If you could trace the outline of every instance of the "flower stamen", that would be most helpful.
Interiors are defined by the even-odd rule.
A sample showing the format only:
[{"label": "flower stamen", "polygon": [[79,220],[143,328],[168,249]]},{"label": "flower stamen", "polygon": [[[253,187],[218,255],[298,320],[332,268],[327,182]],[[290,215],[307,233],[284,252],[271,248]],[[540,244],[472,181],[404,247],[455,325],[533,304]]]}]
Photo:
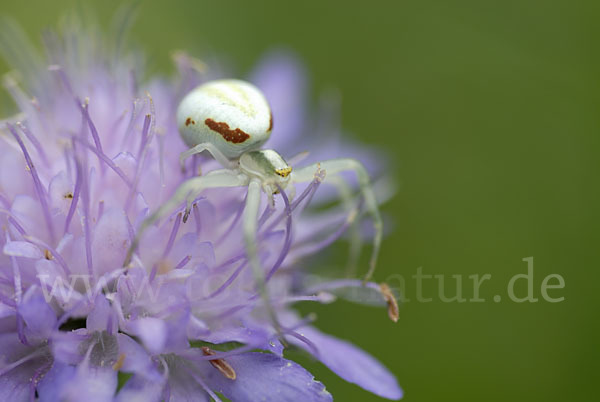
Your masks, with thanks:
[{"label": "flower stamen", "polygon": [[387,304],[388,308],[388,316],[393,322],[397,322],[399,318],[399,311],[397,301],[394,294],[386,283],[380,283],[380,290]]},{"label": "flower stamen", "polygon": [[[214,360],[209,360],[210,364],[218,370],[227,378],[231,380],[236,380],[236,373],[229,363],[222,359],[212,359]],[[216,354],[213,350],[208,347],[204,346],[201,349],[205,356],[212,356]]]},{"label": "flower stamen", "polygon": [[125,353],[121,353],[118,358],[116,362],[113,364],[112,368],[114,371],[118,371],[123,367],[126,356]]},{"label": "flower stamen", "polygon": [[176,216],[174,224],[169,238],[165,248],[163,252],[163,258],[166,258],[169,253],[171,250],[175,240],[180,225],[182,213],[178,213]]},{"label": "flower stamen", "polygon": [[26,162],[26,166],[31,174],[33,180],[36,193],[41,204],[43,213],[50,238],[54,241],[55,235],[46,193],[37,172],[32,160],[19,134],[11,124],[6,124],[7,127],[16,140],[21,150]]},{"label": "flower stamen", "polygon": [[[89,98],[86,98],[84,102],[79,104],[80,109],[84,119],[86,120],[91,133],[96,148],[99,154],[104,154],[98,133],[96,128],[90,117],[88,108],[89,104]],[[105,166],[101,164],[101,168],[104,173],[105,170]]]}]

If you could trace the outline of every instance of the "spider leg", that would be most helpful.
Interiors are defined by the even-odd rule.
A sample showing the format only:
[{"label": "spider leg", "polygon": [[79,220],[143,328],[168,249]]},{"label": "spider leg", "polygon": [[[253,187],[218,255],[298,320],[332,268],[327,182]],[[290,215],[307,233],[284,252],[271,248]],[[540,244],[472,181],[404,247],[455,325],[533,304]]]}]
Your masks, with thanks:
[{"label": "spider leg", "polygon": [[383,224],[375,196],[371,186],[369,177],[363,165],[357,160],[347,158],[345,159],[334,159],[321,162],[302,168],[295,170],[291,173],[291,182],[305,182],[313,179],[315,171],[320,168],[326,171],[325,182],[333,176],[344,171],[351,171],[355,173],[358,179],[360,190],[365,202],[367,210],[373,221],[375,232],[373,243],[373,248],[370,260],[369,269],[362,282],[368,281],[372,276],[375,270],[378,255],[383,235]]},{"label": "spider leg", "polygon": [[[354,277],[356,274],[358,261],[360,257],[363,242],[360,232],[360,219],[354,219],[349,228],[349,255],[346,270],[346,277]],[[354,201],[353,192],[350,185],[338,175],[333,175],[328,180],[336,187],[345,209],[348,214],[352,214],[356,207]]]},{"label": "spider leg", "polygon": [[201,143],[185,151],[180,154],[180,162],[181,170],[185,172],[185,160],[189,157],[196,154],[206,151],[210,153],[213,158],[219,162],[224,168],[234,168],[238,165],[236,163],[228,159],[215,145],[211,143]]},{"label": "spider leg", "polygon": [[262,186],[262,188],[266,195],[269,203],[269,206],[272,208],[276,207],[275,206],[274,194],[272,189],[271,186],[267,185],[268,186]]},{"label": "spider leg", "polygon": [[309,156],[309,152],[307,151],[303,151],[299,153],[291,157],[291,158],[287,160],[287,163],[291,166],[293,166],[299,163],[307,157]]},{"label": "spider leg", "polygon": [[296,196],[296,190],[295,186],[290,186],[287,191],[290,202],[294,200]]},{"label": "spider leg", "polygon": [[265,275],[259,259],[256,241],[259,208],[261,197],[261,182],[256,179],[252,179],[248,186],[248,193],[243,218],[243,231],[246,250],[256,285],[272,322],[277,332],[281,336],[281,329],[269,297],[267,287],[265,281]]},{"label": "spider leg", "polygon": [[182,183],[176,190],[172,197],[164,203],[154,212],[142,222],[132,243],[128,251],[124,264],[125,267],[129,264],[143,234],[150,226],[176,208],[182,202],[187,200],[186,214],[193,199],[203,190],[208,188],[235,187],[244,186],[248,184],[248,176],[226,169],[218,169],[210,172],[204,176],[194,177]]}]

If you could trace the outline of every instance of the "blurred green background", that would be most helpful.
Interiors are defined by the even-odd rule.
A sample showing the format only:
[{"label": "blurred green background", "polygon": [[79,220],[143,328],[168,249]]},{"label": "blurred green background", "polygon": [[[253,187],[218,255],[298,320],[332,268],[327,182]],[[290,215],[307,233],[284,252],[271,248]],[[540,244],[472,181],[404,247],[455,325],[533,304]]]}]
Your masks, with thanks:
[{"label": "blurred green background", "polygon": [[[402,305],[398,324],[387,321],[383,311],[342,302],[317,309],[320,327],[364,347],[384,362],[397,376],[405,392],[405,401],[593,401],[599,370],[597,287],[599,283],[598,207],[600,74],[600,1],[509,0],[301,1],[169,1],[143,2],[131,37],[146,50],[153,71],[170,73],[170,50],[183,48],[199,56],[205,53],[223,55],[242,76],[272,47],[283,45],[297,51],[310,73],[313,99],[326,88],[337,87],[343,96],[342,125],[361,140],[387,149],[392,154],[400,192],[383,209],[394,221],[395,230],[384,242],[377,279],[393,281],[395,273],[405,277],[407,302]],[[79,2],[63,0],[2,0],[0,14],[15,17],[34,38]],[[463,296],[473,298],[471,275],[492,275],[481,287],[482,303],[441,302],[435,280],[426,280],[423,292],[432,302],[418,303],[413,276],[420,266],[425,274],[444,274],[449,297],[455,293],[451,275],[463,276]],[[374,401],[381,400],[334,376],[322,366],[305,358],[303,362],[325,384],[338,401]],[[516,303],[508,300],[506,288],[511,277],[528,270],[523,258],[534,256],[534,296],[540,299],[537,303]],[[541,298],[540,286],[545,275],[561,274],[566,288],[549,291],[551,297],[565,297],[565,301],[550,304]],[[120,2],[107,0],[91,5],[105,24]],[[517,286],[518,295],[526,293],[524,282]]]}]

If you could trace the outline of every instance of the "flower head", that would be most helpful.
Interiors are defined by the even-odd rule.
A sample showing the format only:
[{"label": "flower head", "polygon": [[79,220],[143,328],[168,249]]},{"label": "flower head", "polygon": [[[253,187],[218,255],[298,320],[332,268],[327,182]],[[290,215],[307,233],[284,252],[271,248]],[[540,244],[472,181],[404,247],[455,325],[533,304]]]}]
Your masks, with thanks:
[{"label": "flower head", "polygon": [[[54,396],[61,400],[219,400],[219,393],[234,401],[267,400],[329,401],[333,397],[301,366],[283,357],[285,346],[292,344],[313,355],[341,377],[383,397],[397,400],[403,395],[393,376],[375,359],[349,343],[319,332],[312,324],[313,316],[300,317],[291,307],[297,301],[331,302],[338,291],[355,287],[398,317],[394,298],[388,287],[356,280],[316,281],[304,272],[302,260],[329,245],[357,221],[362,206],[350,196],[345,204],[318,212],[304,211],[308,204],[328,199],[320,184],[326,172],[317,170],[313,181],[297,188],[293,201],[282,191],[274,207],[266,205],[259,219],[256,238],[270,298],[282,327],[275,329],[262,302],[244,249],[240,218],[246,195],[246,188],[212,189],[193,200],[189,219],[183,220],[184,204],[146,231],[128,262],[126,257],[142,221],[165,202],[183,180],[216,167],[215,161],[195,155],[185,174],[179,167],[179,156],[186,148],[177,131],[175,111],[182,96],[204,80],[201,63],[180,52],[175,56],[180,75],[174,80],[140,81],[139,60],[119,53],[119,46],[107,47],[93,31],[80,29],[44,37],[49,60],[40,61],[13,25],[11,31],[5,52],[9,62],[17,62],[16,73],[5,77],[5,85],[18,106],[18,113],[0,123],[0,219],[2,223],[0,266],[0,394],[3,400],[24,400]],[[288,54],[275,53],[266,58],[250,79],[262,90],[272,105],[275,123],[270,145],[289,158],[307,149],[321,156],[357,155],[358,148],[342,141],[335,146],[323,130],[314,136],[306,135],[319,128],[308,125],[303,100],[305,78],[298,63]]]}]

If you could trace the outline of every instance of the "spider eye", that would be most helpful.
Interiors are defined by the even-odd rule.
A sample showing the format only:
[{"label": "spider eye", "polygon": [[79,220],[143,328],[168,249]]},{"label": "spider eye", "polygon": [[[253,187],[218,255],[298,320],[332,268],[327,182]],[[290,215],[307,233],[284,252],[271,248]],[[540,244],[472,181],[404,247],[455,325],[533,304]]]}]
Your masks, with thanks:
[{"label": "spider eye", "polygon": [[275,173],[280,176],[284,178],[285,178],[291,173],[292,169],[291,167],[285,167],[287,168],[277,169],[276,168]]}]

